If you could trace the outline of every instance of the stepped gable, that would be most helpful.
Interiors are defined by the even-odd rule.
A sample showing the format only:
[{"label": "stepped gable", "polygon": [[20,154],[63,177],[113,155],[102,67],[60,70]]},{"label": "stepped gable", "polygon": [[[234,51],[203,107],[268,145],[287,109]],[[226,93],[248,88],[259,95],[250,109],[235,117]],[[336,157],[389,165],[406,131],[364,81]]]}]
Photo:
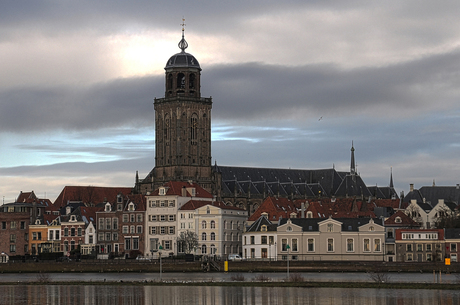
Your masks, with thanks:
[{"label": "stepped gable", "polygon": [[263,225],[265,225],[267,229],[267,232],[270,232],[277,231],[277,224],[273,224],[264,216],[262,216],[260,217],[246,229],[246,232],[260,232]]},{"label": "stepped gable", "polygon": [[342,178],[340,174],[334,169],[324,169],[310,170],[294,169],[260,168],[225,166],[220,166],[214,165],[214,171],[220,172],[222,176],[222,191],[224,195],[229,196],[235,194],[247,194],[249,193],[270,196],[280,195],[281,196],[287,196],[291,195],[308,197],[329,196],[340,185]]},{"label": "stepped gable", "polygon": [[94,205],[101,202],[115,202],[118,194],[128,195],[132,192],[132,188],[124,187],[108,187],[86,186],[65,186],[55,201],[53,205],[60,207],[66,206],[68,202],[73,201],[78,202],[76,201],[82,202],[85,206]]},{"label": "stepped gable", "polygon": [[[189,197],[208,198],[213,198],[213,196],[207,191],[198,184],[193,182],[171,181],[166,183],[163,185],[166,189],[167,187],[166,195],[171,195],[182,196],[182,189],[185,188],[185,189],[190,188],[195,188],[195,194],[193,197],[191,193],[187,191],[187,196]],[[153,196],[159,196],[159,189],[157,189],[150,195]]]},{"label": "stepped gable", "polygon": [[[402,211],[397,211],[397,212],[385,220],[385,226],[407,227],[418,227],[422,226],[420,224],[416,222]],[[399,218],[397,222],[396,219]]]}]

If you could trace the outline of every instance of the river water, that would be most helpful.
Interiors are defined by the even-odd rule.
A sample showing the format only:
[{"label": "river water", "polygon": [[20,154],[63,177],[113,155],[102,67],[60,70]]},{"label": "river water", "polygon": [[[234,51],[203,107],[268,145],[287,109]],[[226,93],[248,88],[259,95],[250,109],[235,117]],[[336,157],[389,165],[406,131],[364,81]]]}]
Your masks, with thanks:
[{"label": "river water", "polygon": [[0,285],[0,304],[28,305],[41,304],[116,305],[150,305],[154,304],[177,305],[199,304],[204,305],[225,305],[266,304],[275,305],[279,304],[294,305],[300,304],[337,305],[352,305],[356,304],[381,305],[385,304],[406,305],[452,305],[460,304],[460,292],[444,290],[409,290],[369,289],[321,288],[242,287],[178,286],[115,286],[105,285],[101,286],[91,285],[41,285]]}]

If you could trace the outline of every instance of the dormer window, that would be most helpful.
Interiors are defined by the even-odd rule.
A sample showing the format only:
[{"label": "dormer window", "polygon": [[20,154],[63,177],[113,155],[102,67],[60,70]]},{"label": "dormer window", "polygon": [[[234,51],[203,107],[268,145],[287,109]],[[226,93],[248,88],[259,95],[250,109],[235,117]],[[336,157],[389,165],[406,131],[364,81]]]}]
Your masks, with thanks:
[{"label": "dormer window", "polygon": [[111,211],[111,207],[110,203],[107,203],[105,206],[105,212],[110,212]]},{"label": "dormer window", "polygon": [[308,211],[307,214],[307,218],[313,218],[313,213],[310,211]]},{"label": "dormer window", "polygon": [[210,214],[210,209],[211,208],[207,207],[207,214]]},{"label": "dormer window", "polygon": [[166,195],[166,189],[164,187],[160,187],[159,190],[159,195]]},{"label": "dormer window", "polygon": [[333,224],[327,224],[327,232],[333,232]]},{"label": "dormer window", "polygon": [[401,223],[402,222],[401,217],[399,217],[399,216],[395,218],[395,223]]},{"label": "dormer window", "polygon": [[370,226],[369,229],[369,231],[374,231],[374,227],[372,226]]},{"label": "dormer window", "polygon": [[262,225],[261,227],[261,231],[264,232],[268,231],[267,230],[267,226],[266,225]]},{"label": "dormer window", "polygon": [[122,204],[117,204],[117,211],[122,211]]},{"label": "dormer window", "polygon": [[68,206],[66,208],[66,215],[70,214],[71,212],[71,208],[72,207]]},{"label": "dormer window", "polygon": [[117,203],[122,203],[123,199],[121,195],[118,195],[117,198]]},{"label": "dormer window", "polygon": [[134,211],[134,204],[131,202],[128,206],[128,211]]},{"label": "dormer window", "polygon": [[35,225],[40,225],[41,223],[42,222],[38,219],[35,221]]},{"label": "dormer window", "polygon": [[76,222],[76,216],[75,215],[71,215],[70,221],[72,222]]},{"label": "dormer window", "polygon": [[292,232],[292,230],[293,230],[291,226],[288,226],[286,231],[288,232]]}]

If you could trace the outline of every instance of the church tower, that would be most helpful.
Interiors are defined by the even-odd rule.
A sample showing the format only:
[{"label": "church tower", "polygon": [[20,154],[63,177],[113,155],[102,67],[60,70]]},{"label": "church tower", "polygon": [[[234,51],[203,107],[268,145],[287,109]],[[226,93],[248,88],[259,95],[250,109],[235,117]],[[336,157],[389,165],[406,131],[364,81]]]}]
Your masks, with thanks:
[{"label": "church tower", "polygon": [[178,45],[181,51],[170,57],[166,64],[165,71],[165,98],[155,98],[154,102],[155,116],[155,169],[141,182],[142,186],[137,190],[143,193],[154,190],[158,187],[171,180],[182,181],[194,181],[207,190],[211,192],[211,118],[212,98],[203,98],[200,91],[201,79],[201,68],[197,59],[192,55],[184,51],[189,46],[184,37],[184,24],[182,24],[182,38]]}]

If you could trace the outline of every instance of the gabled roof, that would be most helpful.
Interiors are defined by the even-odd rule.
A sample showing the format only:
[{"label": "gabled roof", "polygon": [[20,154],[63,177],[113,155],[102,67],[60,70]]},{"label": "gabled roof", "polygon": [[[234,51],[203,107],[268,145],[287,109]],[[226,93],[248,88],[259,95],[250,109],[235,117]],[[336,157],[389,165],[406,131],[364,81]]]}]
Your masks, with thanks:
[{"label": "gabled roof", "polygon": [[261,216],[245,231],[248,232],[261,232],[261,230],[262,226],[266,226],[267,230],[267,232],[272,232],[277,230],[277,224],[272,224],[266,217],[262,216]]},{"label": "gabled roof", "polygon": [[223,202],[213,201],[214,202],[209,201],[199,200],[194,200],[192,199],[183,205],[179,210],[194,210],[202,207],[208,205],[217,207],[221,209],[228,210],[244,211],[246,210],[240,208],[224,204]]},{"label": "gabled roof", "polygon": [[257,210],[249,217],[248,221],[255,221],[260,217],[262,213],[268,213],[268,220],[277,220],[280,218],[289,218],[292,212],[297,214],[300,205],[300,201],[298,204],[286,198],[279,198],[270,196],[265,199]]},{"label": "gabled roof", "polygon": [[[359,227],[360,227],[369,223],[371,219],[377,225],[382,225],[382,220],[377,218],[329,218],[330,219],[341,223],[341,229],[343,232],[348,231],[359,231]],[[309,231],[319,231],[319,223],[327,221],[329,219],[319,218],[291,218],[290,221],[294,224],[300,226],[304,232]],[[286,224],[288,219],[281,219],[279,224],[280,226]]]},{"label": "gabled roof", "polygon": [[132,188],[124,187],[107,187],[85,186],[65,186],[53,204],[60,207],[66,206],[69,201],[79,201],[87,205],[95,205],[101,202],[109,201],[114,202],[119,194],[127,195],[131,193]]},{"label": "gabled roof", "polygon": [[28,202],[29,203],[37,200],[38,198],[33,191],[29,192],[22,192],[22,190],[16,200],[16,202],[20,203],[24,202],[24,203]]},{"label": "gabled roof", "polygon": [[[213,198],[213,196],[199,185],[197,183],[191,182],[175,181],[171,181],[164,184],[163,187],[167,188],[166,195],[169,195],[182,196],[182,189],[185,188],[185,189],[190,188],[195,188],[195,196],[193,197],[202,198]],[[160,196],[159,193],[159,189],[157,189],[150,195],[153,196]],[[192,197],[191,193],[187,192],[187,197]]]},{"label": "gabled roof", "polygon": [[[385,226],[398,227],[420,227],[421,225],[416,222],[402,211],[398,211],[390,217],[385,220]],[[402,222],[397,222],[395,221],[398,216],[401,221]]]}]

